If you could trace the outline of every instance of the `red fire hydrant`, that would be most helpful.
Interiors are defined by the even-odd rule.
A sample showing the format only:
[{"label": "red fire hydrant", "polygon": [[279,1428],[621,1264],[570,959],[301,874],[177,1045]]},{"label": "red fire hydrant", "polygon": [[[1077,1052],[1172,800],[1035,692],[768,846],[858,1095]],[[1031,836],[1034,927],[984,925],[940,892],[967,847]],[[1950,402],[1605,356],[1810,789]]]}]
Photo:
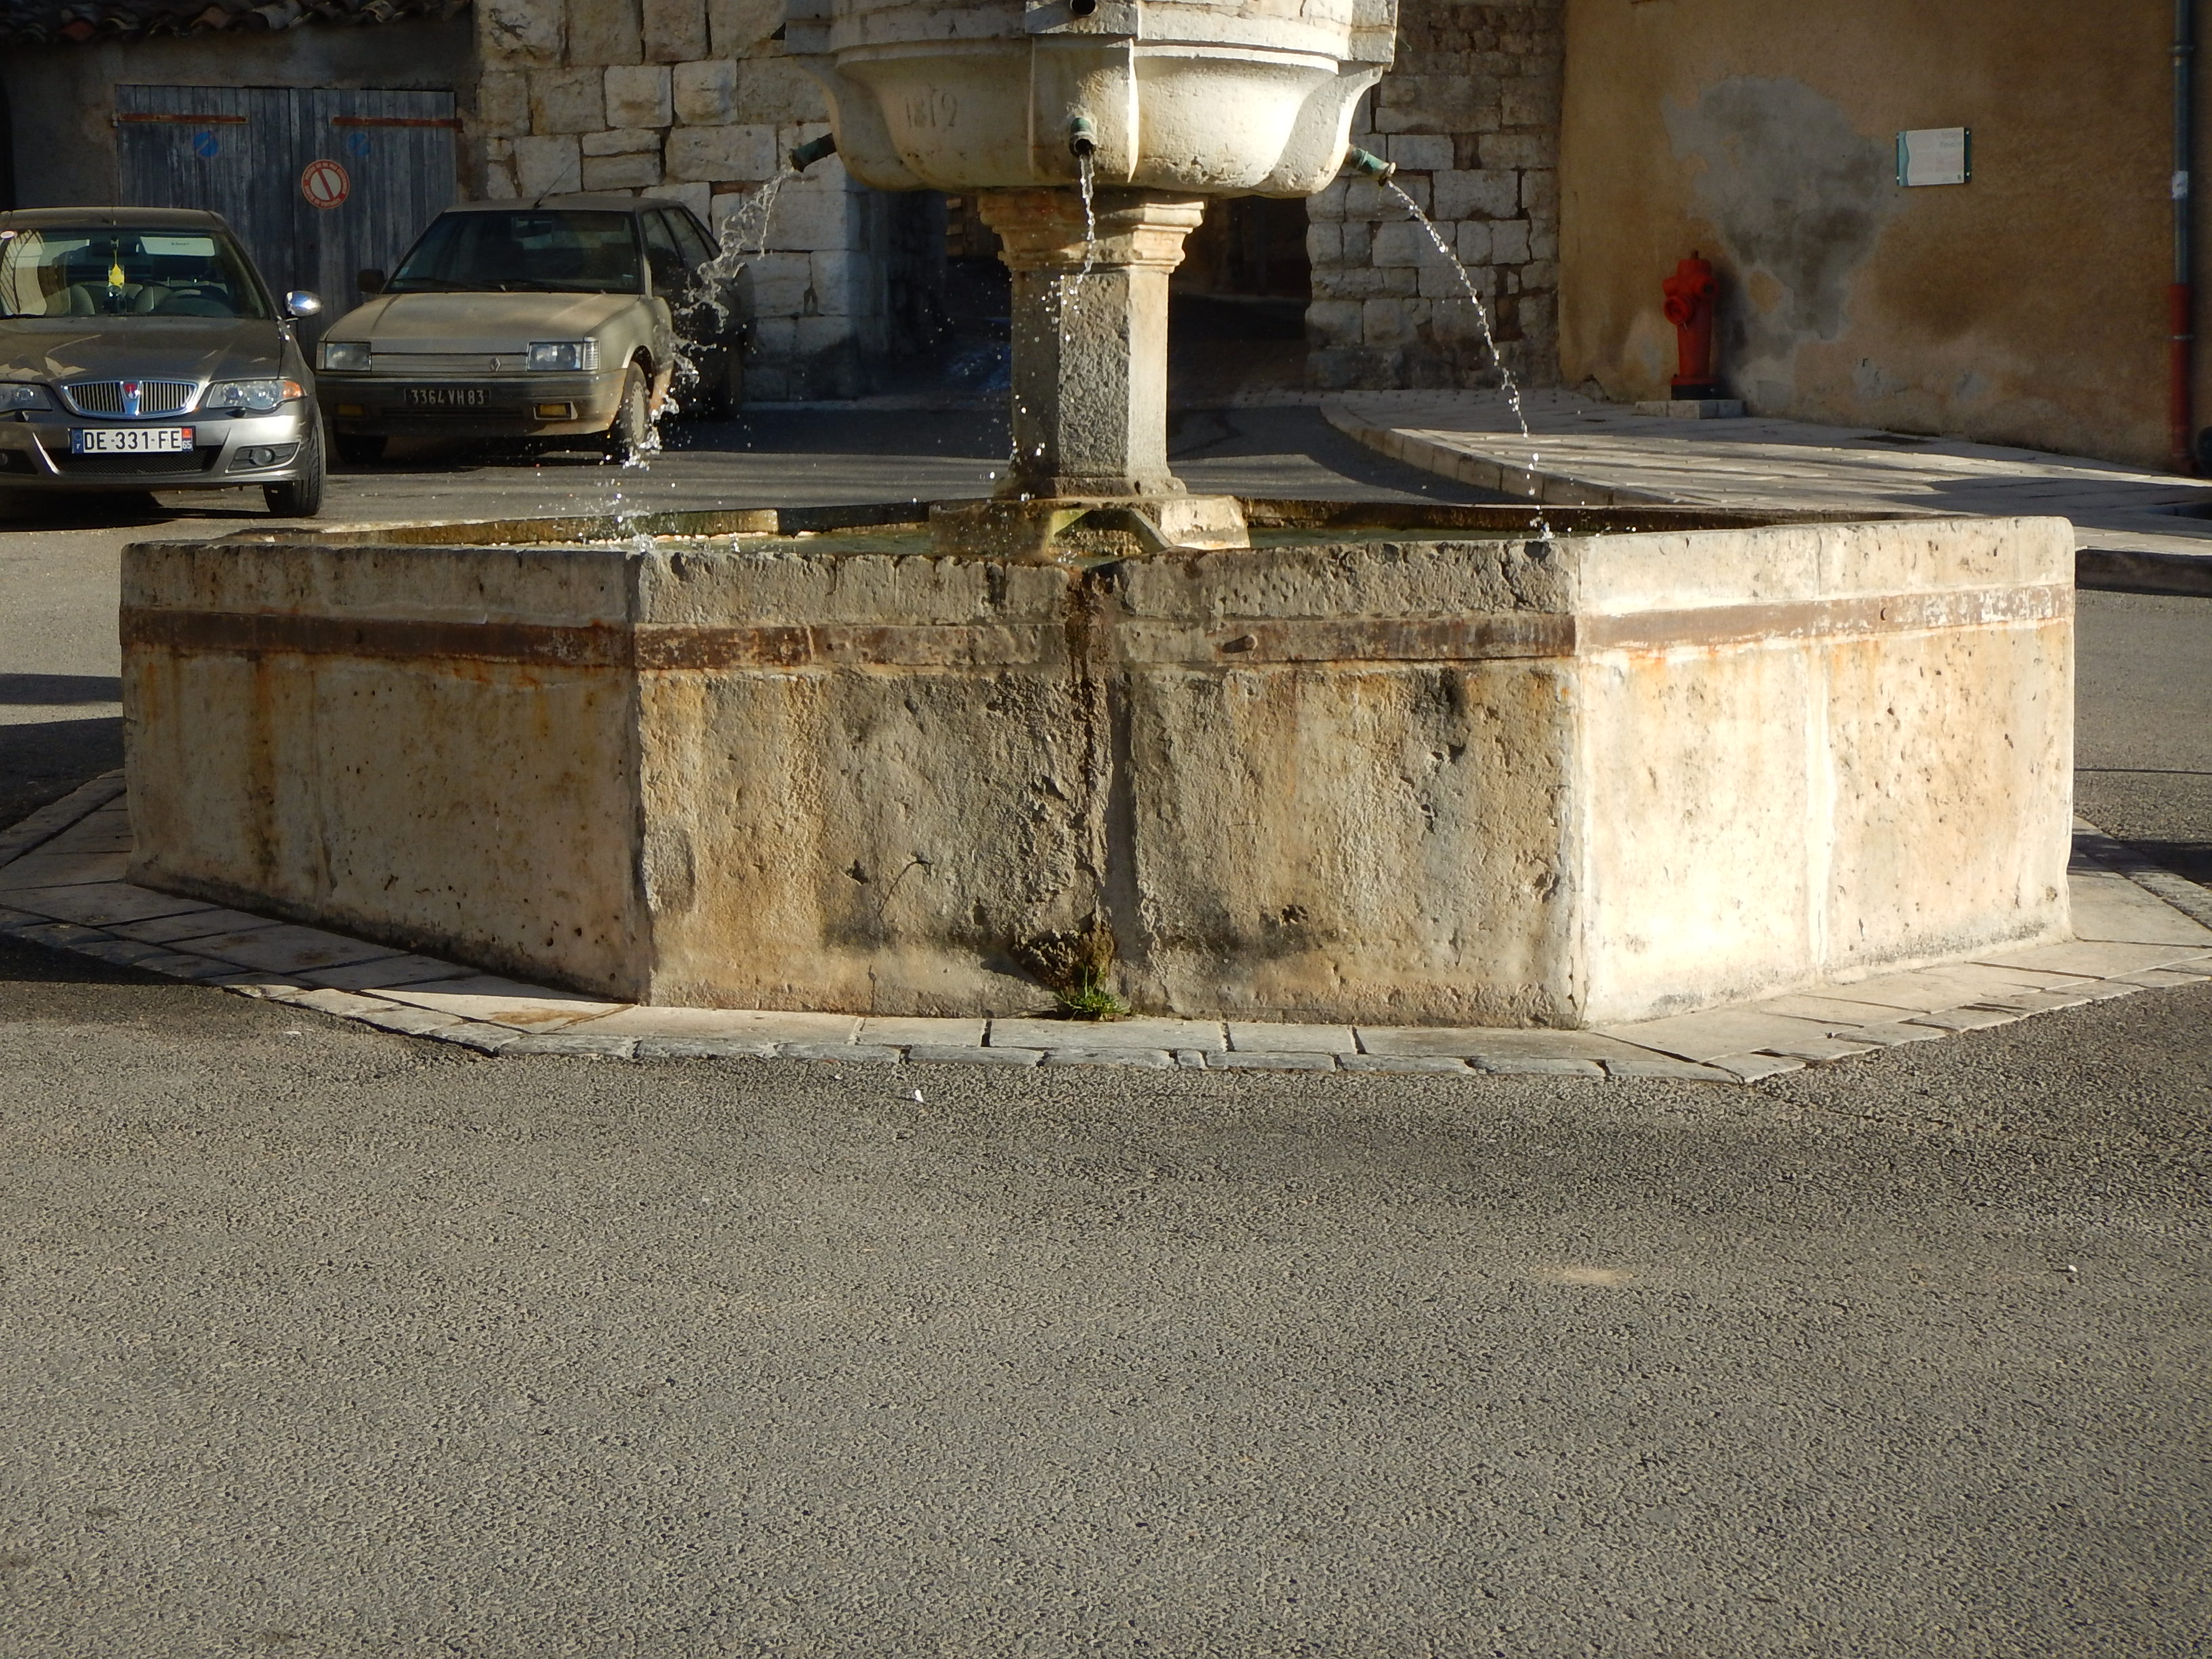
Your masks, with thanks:
[{"label": "red fire hydrant", "polygon": [[1678,264],[1675,273],[1664,283],[1664,315],[1678,330],[1678,372],[1672,383],[1672,397],[1677,400],[1717,399],[1723,394],[1713,372],[1714,308],[1719,286],[1712,266],[1695,252]]}]

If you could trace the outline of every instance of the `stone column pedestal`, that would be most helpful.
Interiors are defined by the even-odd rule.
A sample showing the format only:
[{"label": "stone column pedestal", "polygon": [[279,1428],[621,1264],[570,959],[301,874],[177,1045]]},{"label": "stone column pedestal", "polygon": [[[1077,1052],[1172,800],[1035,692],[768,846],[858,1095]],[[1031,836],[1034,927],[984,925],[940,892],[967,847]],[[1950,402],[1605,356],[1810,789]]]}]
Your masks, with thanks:
[{"label": "stone column pedestal", "polygon": [[1204,200],[1141,191],[1101,191],[1096,201],[1097,237],[1086,270],[1085,222],[1080,196],[1075,190],[984,191],[979,201],[982,216],[1003,240],[1002,258],[1012,274],[1012,418],[1014,465],[1002,497],[1158,496],[1183,491],[1168,467],[1165,441],[1169,277],[1182,258],[1184,240],[1203,219]]},{"label": "stone column pedestal", "polygon": [[1242,518],[1232,499],[1190,496],[1167,464],[1166,428],[1169,277],[1205,210],[1202,198],[1137,190],[1100,191],[1096,200],[1096,241],[1086,243],[1084,205],[1076,190],[1037,189],[984,191],[981,215],[1000,235],[1012,277],[1012,465],[996,502],[940,509],[934,516],[940,543],[1005,556],[1048,552],[1053,544],[1127,542],[1139,548],[1246,545]]}]

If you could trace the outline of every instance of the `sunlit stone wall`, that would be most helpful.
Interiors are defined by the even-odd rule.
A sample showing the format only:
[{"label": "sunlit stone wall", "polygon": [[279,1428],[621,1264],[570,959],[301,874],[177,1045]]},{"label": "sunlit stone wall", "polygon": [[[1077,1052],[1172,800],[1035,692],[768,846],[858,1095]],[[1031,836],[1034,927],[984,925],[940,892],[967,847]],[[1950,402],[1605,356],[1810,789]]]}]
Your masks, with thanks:
[{"label": "sunlit stone wall", "polygon": [[[1564,0],[1401,0],[1397,64],[1367,101],[1365,133],[1354,141],[1398,164],[1397,181],[1437,221],[1492,309],[1504,357],[1524,381],[1540,384],[1557,379],[1558,140],[1564,58]],[[1398,204],[1372,181],[1340,181],[1310,204],[1314,301],[1308,313],[1310,378],[1322,388],[1475,386],[1495,383],[1474,313],[1452,272]]]},{"label": "sunlit stone wall", "polygon": [[[793,146],[829,130],[820,90],[780,55],[781,0],[488,0],[476,9],[483,70],[476,114],[477,193],[496,199],[580,190],[679,198],[721,233]],[[867,362],[888,350],[897,204],[852,183],[833,157],[784,188],[751,277],[756,333],[748,363],[747,397],[756,399],[850,395],[863,388]]]}]

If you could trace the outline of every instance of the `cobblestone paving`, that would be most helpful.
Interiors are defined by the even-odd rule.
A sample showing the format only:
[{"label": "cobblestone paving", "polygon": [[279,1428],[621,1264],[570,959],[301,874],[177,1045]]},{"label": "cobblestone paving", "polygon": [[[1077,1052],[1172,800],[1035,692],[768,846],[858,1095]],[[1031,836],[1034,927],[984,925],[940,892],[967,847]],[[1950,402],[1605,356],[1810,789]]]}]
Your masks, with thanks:
[{"label": "cobblestone paving", "polygon": [[1139,1018],[1098,1024],[1042,1018],[935,1018],[631,1006],[517,981],[398,949],[147,889],[124,879],[131,842],[121,775],[110,774],[0,834],[0,933],[93,957],[496,1054],[570,1054],[620,1060],[729,1058],[1028,1066],[1074,1065],[1196,1069],[1565,1075],[1741,1083],[2155,988],[2212,980],[2212,893],[2138,860],[2090,825],[2079,825],[2072,876],[2075,939],[1815,988],[1747,1004],[1595,1030],[1312,1025]]}]

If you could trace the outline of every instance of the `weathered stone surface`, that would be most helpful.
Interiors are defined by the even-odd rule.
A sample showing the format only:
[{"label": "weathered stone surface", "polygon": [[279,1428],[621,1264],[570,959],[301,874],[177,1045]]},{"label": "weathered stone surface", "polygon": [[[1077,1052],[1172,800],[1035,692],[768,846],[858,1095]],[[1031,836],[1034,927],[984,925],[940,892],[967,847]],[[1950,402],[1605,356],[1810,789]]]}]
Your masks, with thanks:
[{"label": "weathered stone surface", "polygon": [[1146,0],[1139,29],[1136,8],[1115,0],[1080,15],[1018,0],[971,0],[951,12],[926,0],[829,0],[793,8],[785,35],[792,59],[821,81],[836,102],[840,149],[856,176],[877,188],[976,191],[1066,188],[1078,182],[1078,161],[1070,143],[1070,112],[1082,110],[1098,179],[1107,185],[1170,192],[1305,194],[1326,185],[1340,167],[1353,110],[1391,58],[1397,0],[1358,0],[1326,5],[1219,4],[1208,0]]},{"label": "weathered stone surface", "polygon": [[673,118],[670,70],[663,64],[609,66],[604,73],[605,125],[615,128],[659,128],[667,126]]},{"label": "weathered stone surface", "polygon": [[605,114],[603,71],[594,68],[531,70],[528,75],[532,130],[535,134],[580,134],[623,123],[609,121]]},{"label": "weathered stone surface", "polygon": [[528,77],[520,72],[486,71],[477,81],[477,129],[487,137],[513,137],[529,133],[531,118]]},{"label": "weathered stone surface", "polygon": [[[1204,1028],[1002,1026],[993,1040],[1026,1048],[1222,1048],[1220,1019],[1356,1023],[1368,1052],[1478,1059],[1626,1057],[1602,1037],[1395,1028],[1611,1024],[1863,975],[1823,996],[1883,1020],[2074,984],[2053,969],[1921,965],[2030,947],[2063,934],[2070,770],[2070,536],[2049,520],[1953,520],[1499,541],[1402,540],[1154,556],[1091,568],[838,548],[834,536],[738,547],[138,546],[126,555],[125,684],[141,884],[357,930],[364,936],[629,1001],[894,1016],[1018,1015],[1048,1000],[1018,963],[1037,939],[1103,925],[1115,945],[1114,985],[1145,1014],[1200,1017]],[[1776,1018],[1681,1041],[1693,1060],[1826,1032]],[[2125,969],[2166,966],[2188,947],[2145,945]],[[455,987],[390,994],[434,1008]]]},{"label": "weathered stone surface", "polygon": [[670,178],[704,181],[757,180],[772,176],[777,169],[774,129],[759,124],[677,128],[667,136],[666,166]]},{"label": "weathered stone surface", "polygon": [[565,14],[561,0],[487,0],[477,8],[479,44],[486,64],[552,66],[562,61],[565,33]]},{"label": "weathered stone surface", "polygon": [[513,161],[517,190],[522,197],[533,198],[546,194],[574,191],[581,189],[579,140],[574,136],[525,137],[515,140]]},{"label": "weathered stone surface", "polygon": [[649,188],[660,183],[661,173],[658,158],[649,155],[624,155],[603,157],[585,157],[580,167],[581,186],[587,191]]},{"label": "weathered stone surface", "polygon": [[640,129],[623,129],[583,135],[580,140],[581,153],[586,159],[617,155],[648,155],[658,156],[663,142],[662,136],[658,131]]},{"label": "weathered stone surface", "polygon": [[641,62],[642,56],[639,0],[568,0],[567,59],[570,64],[599,67]]},{"label": "weathered stone surface", "polygon": [[649,63],[671,64],[704,58],[708,51],[708,25],[707,0],[643,0],[641,19],[643,55]]},{"label": "weathered stone surface", "polygon": [[672,96],[675,116],[681,121],[693,125],[713,125],[727,122],[735,112],[736,65],[725,59],[677,64],[672,72]]}]

